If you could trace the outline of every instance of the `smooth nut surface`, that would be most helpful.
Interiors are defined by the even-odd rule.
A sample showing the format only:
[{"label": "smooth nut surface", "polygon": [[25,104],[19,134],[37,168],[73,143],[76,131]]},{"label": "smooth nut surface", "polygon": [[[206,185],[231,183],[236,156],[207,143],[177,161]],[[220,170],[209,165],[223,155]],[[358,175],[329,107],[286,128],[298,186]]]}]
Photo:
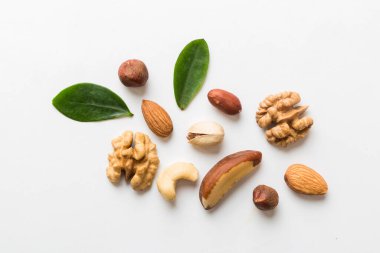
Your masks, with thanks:
[{"label": "smooth nut surface", "polygon": [[143,86],[145,85],[147,81],[149,76],[148,71],[146,65],[141,61],[136,59],[132,59],[124,62],[120,65],[118,72],[119,78],[120,80],[125,86],[130,87],[138,87]]},{"label": "smooth nut surface", "polygon": [[326,194],[328,190],[328,186],[326,182],[323,177],[314,170],[302,164],[292,164],[287,170],[284,177],[285,181],[290,188],[295,191],[299,193],[311,195],[321,195]]},{"label": "smooth nut surface", "polygon": [[199,122],[189,127],[187,138],[189,143],[194,145],[205,146],[215,145],[223,141],[224,137],[224,131],[223,127],[219,124],[214,122]]},{"label": "smooth nut surface", "polygon": [[258,185],[253,191],[253,201],[256,207],[261,210],[271,210],[275,208],[278,204],[279,200],[279,196],[276,190],[268,186],[264,185]]},{"label": "smooth nut surface", "polygon": [[245,150],[226,156],[212,167],[203,179],[200,188],[199,195],[202,206],[206,209],[210,209],[214,207],[230,189],[234,187],[236,183],[249,174],[250,174],[261,161],[262,155],[260,151]]},{"label": "smooth nut surface", "polygon": [[186,180],[194,182],[198,179],[198,172],[194,165],[190,163],[181,162],[177,162],[164,169],[159,176],[157,182],[157,186],[160,193],[165,199],[171,201],[176,198],[176,192],[175,190],[177,180]]},{"label": "smooth nut surface", "polygon": [[227,91],[220,89],[214,89],[209,91],[208,95],[208,99],[211,104],[217,108],[225,113],[230,115],[234,115],[240,113],[242,109],[242,107],[239,98],[233,94]]},{"label": "smooth nut surface", "polygon": [[154,102],[149,100],[143,100],[142,103],[141,107],[143,115],[144,118],[148,126],[151,130],[152,132],[161,137],[166,137],[170,135],[172,133],[173,129],[173,124],[171,119],[169,115],[161,106]]}]

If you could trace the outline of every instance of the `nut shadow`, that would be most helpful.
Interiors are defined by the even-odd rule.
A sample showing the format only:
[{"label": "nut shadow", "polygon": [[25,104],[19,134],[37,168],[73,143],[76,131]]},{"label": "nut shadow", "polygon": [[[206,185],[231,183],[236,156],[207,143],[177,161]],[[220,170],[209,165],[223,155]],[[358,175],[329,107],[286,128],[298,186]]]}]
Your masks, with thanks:
[{"label": "nut shadow", "polygon": [[165,201],[167,206],[171,208],[172,209],[176,208],[176,200],[172,201],[169,201],[165,199],[162,200]]},{"label": "nut shadow", "polygon": [[225,114],[226,118],[230,120],[230,121],[234,121],[235,122],[239,121],[241,117],[241,113],[239,113],[235,115],[229,115]]},{"label": "nut shadow", "polygon": [[[230,195],[231,195],[237,190],[238,186],[237,185],[230,190],[230,191],[225,194],[216,206],[211,209],[207,210],[206,209],[207,213],[211,214],[219,209],[220,205],[222,205],[222,203],[228,199]],[[240,181],[236,184],[242,185],[246,183],[248,181],[257,173],[261,166],[261,163],[252,173],[248,175]]]},{"label": "nut shadow", "polygon": [[169,136],[165,137],[161,137],[157,136],[158,138],[157,137],[158,142],[167,143],[171,140],[173,135],[174,129],[173,127],[173,131]]},{"label": "nut shadow", "polygon": [[310,195],[294,192],[294,191],[289,189],[289,191],[291,191],[293,195],[297,196],[299,198],[304,200],[305,201],[313,202],[322,201],[326,199],[327,198],[327,194],[321,195]]},{"label": "nut shadow", "polygon": [[134,95],[141,96],[145,95],[147,90],[147,86],[149,85],[149,79],[146,84],[144,86],[138,87],[127,87],[129,92],[133,93]]},{"label": "nut shadow", "polygon": [[209,154],[215,154],[219,153],[222,148],[223,144],[223,142],[216,145],[208,146],[202,146],[189,144],[193,146],[193,148],[202,153]]},{"label": "nut shadow", "polygon": [[181,194],[182,189],[189,189],[194,190],[195,187],[196,189],[198,185],[198,181],[194,183],[194,182],[189,181],[185,180],[178,180],[176,184],[176,199],[175,199],[172,201],[168,201],[163,198],[169,207],[170,206],[171,208],[175,208],[177,204],[177,201],[178,195],[182,195]]},{"label": "nut shadow", "polygon": [[108,182],[111,183],[113,187],[120,188],[125,185],[123,184],[125,183],[120,182],[125,180],[119,180],[121,181],[116,183],[112,182]]},{"label": "nut shadow", "polygon": [[241,116],[240,117],[241,113],[241,112],[237,114],[233,115],[230,115],[225,113],[218,109],[214,107],[214,109],[215,113],[219,113],[217,114],[221,115],[231,121],[235,122],[239,121]]},{"label": "nut shadow", "polygon": [[135,193],[135,194],[139,195],[143,195],[150,191],[152,187],[153,186],[149,187],[148,189],[142,190],[135,190],[131,187],[128,188],[131,188]]},{"label": "nut shadow", "polygon": [[178,195],[178,192],[183,191],[180,189],[192,189],[197,187],[198,186],[198,182],[199,180],[195,181],[197,182],[192,182],[188,180],[180,180],[176,182],[176,195]]},{"label": "nut shadow", "polygon": [[264,216],[264,217],[269,219],[273,218],[276,214],[277,212],[277,208],[279,207],[277,207],[274,209],[265,211],[261,210],[259,210],[262,216]]}]

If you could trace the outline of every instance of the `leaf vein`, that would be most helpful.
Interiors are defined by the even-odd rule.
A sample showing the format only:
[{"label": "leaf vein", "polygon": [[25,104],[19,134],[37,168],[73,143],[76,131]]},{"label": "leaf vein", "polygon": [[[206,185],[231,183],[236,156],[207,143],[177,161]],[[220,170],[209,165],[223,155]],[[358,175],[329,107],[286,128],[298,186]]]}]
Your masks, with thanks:
[{"label": "leaf vein", "polygon": [[92,106],[102,108],[112,109],[118,111],[123,112],[125,113],[126,111],[127,110],[116,107],[107,105],[105,105],[94,103],[88,103],[73,101],[68,100],[67,103],[82,105]]}]

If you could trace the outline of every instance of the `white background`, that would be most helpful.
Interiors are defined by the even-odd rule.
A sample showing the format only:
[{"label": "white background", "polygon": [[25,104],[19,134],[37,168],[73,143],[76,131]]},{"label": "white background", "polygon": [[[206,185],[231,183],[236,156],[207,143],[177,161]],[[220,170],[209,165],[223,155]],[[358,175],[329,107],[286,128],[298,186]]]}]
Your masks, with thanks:
[{"label": "white background", "polygon": [[[102,1],[9,1],[1,0],[0,5],[0,225],[0,252],[282,252],[379,252],[380,207],[379,202],[379,127],[380,4],[378,0],[309,0],[191,1],[136,1],[124,0]],[[245,180],[212,212],[204,211],[198,199],[199,180],[197,184],[183,183],[179,185],[175,204],[166,203],[154,185],[147,193],[135,193],[124,181],[118,186],[111,185],[106,178],[107,155],[111,150],[110,140],[128,129],[148,133],[157,145],[161,163],[160,170],[176,161],[194,162],[202,177],[219,159],[230,153],[246,149],[262,150],[263,160],[257,172]],[[263,132],[256,124],[254,115],[259,102],[267,96],[285,90],[299,91],[303,104],[309,105],[308,115],[314,118],[315,123],[307,139],[284,151],[267,143]],[[134,117],[95,123],[79,123],[64,117],[51,104],[51,100],[61,89],[79,82],[92,82],[106,86],[120,95],[134,113]],[[172,89],[173,69],[177,56],[187,43],[196,38],[206,38],[211,55],[208,75],[204,87],[186,111],[180,111],[176,105]],[[291,163],[303,163],[322,173],[329,185],[327,197],[306,197],[293,193],[282,180],[285,170]],[[199,150],[188,144],[185,137],[187,128],[199,120],[215,120],[224,126],[226,135],[222,147],[210,150]],[[155,101],[167,109],[174,122],[174,131],[169,139],[163,140],[153,135],[144,122],[140,109],[142,98]],[[127,89],[118,81],[117,71],[120,63],[131,58],[142,59],[149,68],[150,79],[145,89]],[[205,96],[211,88],[223,88],[236,94],[242,102],[243,110],[239,117],[228,117],[210,105]],[[255,208],[252,202],[252,189],[259,184],[266,184],[278,189],[281,202],[275,212],[265,213]]]}]

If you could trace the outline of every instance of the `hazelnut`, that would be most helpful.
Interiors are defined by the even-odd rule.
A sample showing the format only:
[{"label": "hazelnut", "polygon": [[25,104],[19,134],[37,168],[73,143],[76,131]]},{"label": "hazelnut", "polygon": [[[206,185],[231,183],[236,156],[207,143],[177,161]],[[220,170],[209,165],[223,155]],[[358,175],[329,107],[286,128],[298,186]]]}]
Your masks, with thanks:
[{"label": "hazelnut", "polygon": [[126,61],[121,64],[119,68],[118,73],[120,80],[125,86],[130,87],[140,87],[145,85],[147,81],[149,76],[148,71],[146,65],[141,61],[136,59],[132,59]]},{"label": "hazelnut", "polygon": [[258,185],[253,191],[253,201],[256,207],[261,210],[271,210],[275,208],[278,204],[279,200],[279,196],[276,190],[268,186],[264,185]]}]

